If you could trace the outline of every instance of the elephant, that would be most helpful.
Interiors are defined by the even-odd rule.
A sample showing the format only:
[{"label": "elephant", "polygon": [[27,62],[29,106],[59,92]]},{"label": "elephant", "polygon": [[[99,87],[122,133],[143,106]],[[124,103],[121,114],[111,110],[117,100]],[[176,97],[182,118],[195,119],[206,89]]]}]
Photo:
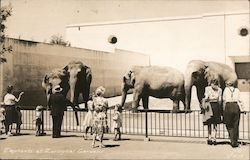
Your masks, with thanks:
[{"label": "elephant", "polygon": [[[75,105],[76,106],[78,106],[80,93],[82,94],[85,105],[85,108],[87,108],[87,102],[89,98],[90,89],[90,85],[92,80],[92,75],[91,70],[90,68],[79,61],[71,61],[67,66],[62,69],[57,69],[53,70],[50,74],[45,76],[43,82],[42,81],[42,86],[45,90],[47,98],[47,102],[54,86],[59,85],[63,88],[62,93],[65,97],[66,98],[69,91],[70,91],[70,98],[69,105],[76,111]],[[77,113],[78,112],[75,112],[76,120],[77,120],[77,124],[79,124]]]},{"label": "elephant", "polygon": [[69,82],[68,73],[63,69],[54,69],[50,74],[46,75],[45,76],[42,82],[42,87],[44,88],[47,98],[47,102],[49,99],[49,97],[52,92],[52,88],[56,86],[56,85],[60,85],[63,89],[62,93],[66,98],[69,89],[69,85],[68,80]]},{"label": "elephant", "polygon": [[200,105],[200,109],[202,106],[202,99],[204,98],[205,88],[206,86],[210,85],[210,82],[215,79],[219,81],[219,85],[222,89],[222,91],[223,91],[226,85],[225,84],[226,81],[230,81],[233,82],[234,86],[237,86],[237,76],[234,70],[230,67],[228,65],[217,62],[209,61],[195,60],[191,60],[188,64],[186,68],[185,75],[185,110],[190,110],[191,96],[192,86],[195,86],[197,89],[197,95]]},{"label": "elephant", "polygon": [[122,95],[121,106],[124,106],[126,99],[127,94],[129,89],[133,89],[133,96],[132,109],[138,109],[140,99],[142,99],[144,109],[148,109],[149,95],[158,98],[170,98],[173,102],[173,111],[176,112],[179,110],[179,102],[182,101],[184,105],[185,98],[184,89],[184,75],[179,71],[175,69],[170,67],[150,66],[133,66],[125,75],[123,78],[122,87]]},{"label": "elephant", "polygon": [[77,61],[71,61],[65,68],[64,66],[64,70],[68,73],[69,79],[68,84],[69,82],[70,97],[70,101],[76,106],[78,106],[79,99],[79,95],[82,94],[83,100],[85,104],[85,108],[87,108],[87,102],[89,99],[90,87],[92,80],[92,73],[90,67],[87,66],[82,63],[83,62]]},{"label": "elephant", "polygon": [[46,92],[47,98],[47,100],[51,92],[51,90],[54,86],[59,84],[63,89],[63,96],[64,94],[65,98],[70,90],[70,101],[74,106],[78,106],[79,100],[79,95],[82,94],[84,103],[85,103],[85,107],[86,109],[88,98],[89,100],[90,87],[92,79],[92,75],[91,70],[90,68],[79,61],[71,61],[67,66],[62,69],[57,69],[53,70],[50,74],[45,76],[42,85]]}]

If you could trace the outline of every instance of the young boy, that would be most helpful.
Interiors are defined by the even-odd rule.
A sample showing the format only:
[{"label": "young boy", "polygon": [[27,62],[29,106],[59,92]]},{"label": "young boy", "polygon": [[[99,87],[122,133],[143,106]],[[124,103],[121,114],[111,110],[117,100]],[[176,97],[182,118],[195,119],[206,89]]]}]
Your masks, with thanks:
[{"label": "young boy", "polygon": [[37,106],[36,109],[36,115],[35,119],[36,123],[36,136],[40,136],[41,135],[41,131],[42,119],[42,114],[43,106]]},{"label": "young boy", "polygon": [[5,121],[5,111],[4,107],[0,106],[0,135],[3,134],[3,133],[5,129],[4,125]]},{"label": "young boy", "polygon": [[19,135],[20,133],[21,126],[22,122],[22,115],[21,110],[19,106],[17,106],[16,109],[17,114],[17,118],[16,127],[17,125],[16,130],[16,134]]}]

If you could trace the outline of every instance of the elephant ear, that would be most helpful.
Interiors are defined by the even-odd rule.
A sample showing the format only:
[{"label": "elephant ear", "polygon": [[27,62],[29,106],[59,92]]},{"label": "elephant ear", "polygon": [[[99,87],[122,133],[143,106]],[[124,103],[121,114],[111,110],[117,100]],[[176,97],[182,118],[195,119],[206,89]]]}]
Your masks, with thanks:
[{"label": "elephant ear", "polygon": [[131,83],[133,87],[135,84],[136,79],[135,78],[135,73],[133,71],[131,74]]},{"label": "elephant ear", "polygon": [[68,65],[63,68],[67,73],[68,70]]},{"label": "elephant ear", "polygon": [[125,82],[129,79],[131,78],[132,71],[130,69],[123,77],[123,82]]},{"label": "elephant ear", "polygon": [[219,82],[220,79],[218,73],[214,70],[208,67],[205,69],[204,76],[204,77],[207,81],[209,86],[210,84],[211,86],[211,82],[214,80],[218,80]]}]

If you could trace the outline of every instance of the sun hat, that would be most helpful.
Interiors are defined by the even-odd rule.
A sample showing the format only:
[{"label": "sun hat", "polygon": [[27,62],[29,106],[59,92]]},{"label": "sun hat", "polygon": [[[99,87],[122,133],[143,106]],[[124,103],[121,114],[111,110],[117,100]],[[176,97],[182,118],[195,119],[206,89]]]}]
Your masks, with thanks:
[{"label": "sun hat", "polygon": [[102,86],[100,86],[96,89],[95,94],[98,96],[103,96],[105,92],[105,88]]},{"label": "sun hat", "polygon": [[40,105],[36,107],[37,112],[38,110],[42,110],[43,108],[44,107]]},{"label": "sun hat", "polygon": [[52,90],[53,93],[60,93],[63,89],[59,86],[61,85],[56,85]]},{"label": "sun hat", "polygon": [[227,80],[226,83],[226,85],[231,86],[233,86],[233,82],[231,80]]}]

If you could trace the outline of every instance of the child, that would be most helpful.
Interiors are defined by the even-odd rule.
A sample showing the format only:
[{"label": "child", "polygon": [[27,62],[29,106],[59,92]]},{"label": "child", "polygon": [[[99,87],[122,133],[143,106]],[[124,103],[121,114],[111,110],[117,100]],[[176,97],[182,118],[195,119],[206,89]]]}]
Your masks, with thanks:
[{"label": "child", "polygon": [[[119,104],[115,106],[113,118],[113,123],[115,135],[114,141],[119,140],[121,140],[121,135],[120,128],[122,125],[121,113],[119,111],[120,106]],[[117,137],[117,136],[119,136],[118,140]]]},{"label": "child", "polygon": [[16,127],[17,125],[16,130],[16,134],[19,135],[20,133],[21,126],[22,122],[22,114],[20,110],[20,108],[18,105],[16,108],[17,116],[17,118]]},{"label": "child", "polygon": [[91,136],[92,134],[92,127],[94,123],[93,124],[95,114],[96,114],[94,110],[94,107],[93,102],[94,101],[90,100],[87,102],[88,110],[88,111],[85,117],[85,119],[83,125],[86,127],[85,132],[85,137],[83,134],[83,137],[86,141],[87,137],[87,134],[89,129],[91,129]]},{"label": "child", "polygon": [[42,119],[42,114],[43,106],[37,106],[36,109],[36,115],[35,119],[36,123],[36,136],[40,136],[41,135],[41,131]]},{"label": "child", "polygon": [[3,133],[5,129],[5,126],[4,128],[5,125],[4,126],[5,121],[5,111],[4,107],[1,106],[0,109],[0,135],[3,134]]},{"label": "child", "polygon": [[94,120],[93,131],[93,135],[92,148],[96,147],[95,146],[95,141],[97,137],[99,141],[100,142],[100,146],[99,147],[101,148],[105,147],[102,142],[103,141],[104,129],[106,119],[106,115],[105,114],[102,110],[101,108],[97,108],[95,109],[96,113],[96,117],[95,115]]}]

